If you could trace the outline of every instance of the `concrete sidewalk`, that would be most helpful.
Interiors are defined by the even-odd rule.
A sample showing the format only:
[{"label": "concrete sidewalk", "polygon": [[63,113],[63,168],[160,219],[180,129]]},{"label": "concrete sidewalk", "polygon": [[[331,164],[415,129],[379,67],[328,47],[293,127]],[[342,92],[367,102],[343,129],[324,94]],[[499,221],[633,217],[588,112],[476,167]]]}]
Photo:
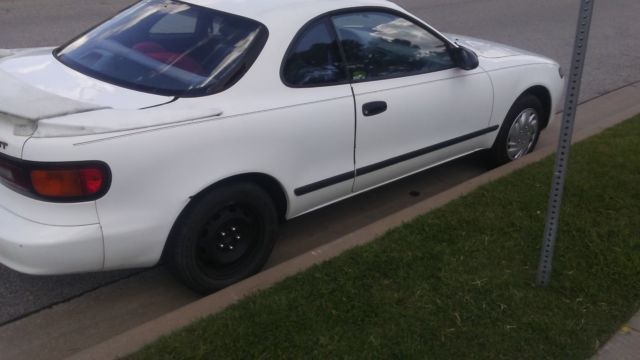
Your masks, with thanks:
[{"label": "concrete sidewalk", "polygon": [[605,344],[593,358],[595,360],[636,360],[640,359],[640,311],[631,320],[628,324],[623,325],[621,329]]},{"label": "concrete sidewalk", "polygon": [[[511,163],[491,171],[375,222],[323,246],[274,267],[246,280],[122,334],[110,340],[75,355],[71,359],[111,359],[120,358],[132,353],[164,336],[182,328],[202,318],[219,312],[242,299],[260,290],[270,287],[286,278],[339,255],[347,250],[370,242],[390,229],[442,206],[474,190],[480,186],[511,173],[518,169],[540,160],[554,153],[556,142],[547,137],[546,141],[540,143],[540,148],[532,154],[517,162]],[[580,106],[578,110],[578,125],[573,142],[583,140],[640,113],[640,83],[636,83],[589,101]],[[629,326],[622,329],[599,353],[600,359],[640,359],[640,318],[636,316]],[[548,131],[558,134],[559,120]]]}]

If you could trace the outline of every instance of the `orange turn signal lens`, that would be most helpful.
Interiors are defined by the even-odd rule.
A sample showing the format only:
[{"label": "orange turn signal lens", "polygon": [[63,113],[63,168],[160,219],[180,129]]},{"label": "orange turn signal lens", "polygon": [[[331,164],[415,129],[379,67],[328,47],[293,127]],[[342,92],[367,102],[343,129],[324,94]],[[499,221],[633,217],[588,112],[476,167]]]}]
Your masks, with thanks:
[{"label": "orange turn signal lens", "polygon": [[95,167],[86,167],[88,168],[66,169],[42,170],[31,170],[31,179],[33,187],[36,193],[42,196],[56,198],[64,198],[85,197],[97,194],[102,191],[105,183],[105,175],[102,169]]}]

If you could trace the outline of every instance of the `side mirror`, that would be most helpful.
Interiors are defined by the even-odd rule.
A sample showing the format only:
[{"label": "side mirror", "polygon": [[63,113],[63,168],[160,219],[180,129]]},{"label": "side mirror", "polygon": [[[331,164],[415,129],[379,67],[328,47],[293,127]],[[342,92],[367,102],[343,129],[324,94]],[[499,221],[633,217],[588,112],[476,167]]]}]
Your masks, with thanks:
[{"label": "side mirror", "polygon": [[471,50],[461,46],[451,49],[451,56],[456,66],[464,70],[472,70],[478,68],[479,64],[478,56]]}]

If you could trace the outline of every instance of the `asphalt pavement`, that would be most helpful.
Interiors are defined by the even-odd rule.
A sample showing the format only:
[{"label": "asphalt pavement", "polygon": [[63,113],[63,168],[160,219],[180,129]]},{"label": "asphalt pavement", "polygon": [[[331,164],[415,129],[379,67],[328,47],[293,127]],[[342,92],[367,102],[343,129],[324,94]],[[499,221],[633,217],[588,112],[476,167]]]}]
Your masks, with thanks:
[{"label": "asphalt pavement", "polygon": [[[579,0],[403,0],[398,2],[426,20],[441,31],[468,35],[489,39],[534,51],[555,59],[565,66],[569,64]],[[475,156],[432,170],[295,220],[283,226],[280,242],[269,265],[286,260],[415,202],[421,197],[444,190],[486,171]],[[640,43],[637,39],[640,29],[637,17],[640,12],[640,2],[636,0],[607,0],[597,2],[581,100],[586,100],[640,80]],[[93,1],[67,0],[1,0],[0,5],[0,48],[30,47],[59,45],[86,29],[130,4],[131,0]],[[135,292],[137,280],[141,284],[152,274],[165,274],[162,269],[147,270],[142,276],[131,272],[122,272],[52,277],[30,277],[0,267],[0,326],[38,311],[100,289],[108,292],[111,284],[125,278],[130,290]],[[159,287],[176,288],[170,277],[164,275],[153,277]],[[185,302],[193,297],[185,294]]]}]

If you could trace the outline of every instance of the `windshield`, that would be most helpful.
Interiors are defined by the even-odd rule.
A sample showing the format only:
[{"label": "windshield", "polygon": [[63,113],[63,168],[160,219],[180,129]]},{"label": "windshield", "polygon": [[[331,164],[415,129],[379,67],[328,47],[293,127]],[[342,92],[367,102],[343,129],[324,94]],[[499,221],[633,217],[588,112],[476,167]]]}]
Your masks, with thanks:
[{"label": "windshield", "polygon": [[55,51],[56,57],[64,64],[89,76],[123,87],[156,94],[174,96],[201,96],[223,91],[238,81],[255,61],[267,40],[267,29],[260,23],[246,18],[173,0],[144,0],[125,10],[116,16]]}]

